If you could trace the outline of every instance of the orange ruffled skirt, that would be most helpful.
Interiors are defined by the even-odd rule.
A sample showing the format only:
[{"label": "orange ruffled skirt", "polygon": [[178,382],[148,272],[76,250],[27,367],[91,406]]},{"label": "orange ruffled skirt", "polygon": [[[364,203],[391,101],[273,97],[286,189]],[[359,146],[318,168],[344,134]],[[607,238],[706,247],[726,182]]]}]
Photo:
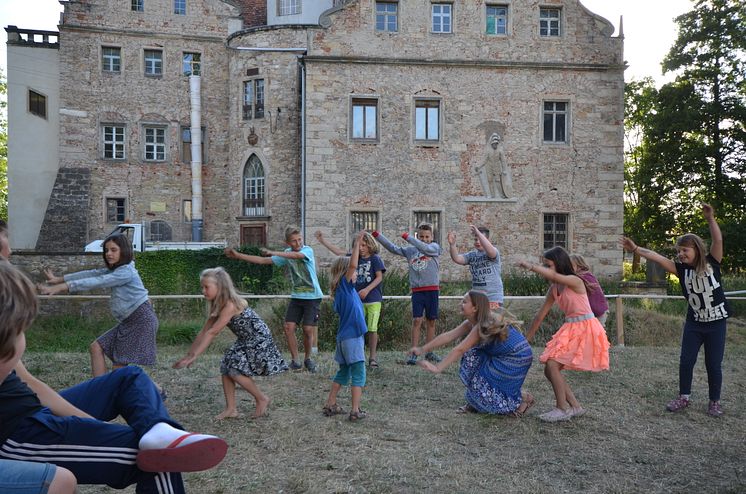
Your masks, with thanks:
[{"label": "orange ruffled skirt", "polygon": [[609,349],[610,345],[604,328],[596,318],[592,318],[582,321],[563,324],[547,344],[545,350],[539,358],[540,362],[545,363],[549,360],[554,360],[564,365],[567,370],[600,371],[609,369]]}]

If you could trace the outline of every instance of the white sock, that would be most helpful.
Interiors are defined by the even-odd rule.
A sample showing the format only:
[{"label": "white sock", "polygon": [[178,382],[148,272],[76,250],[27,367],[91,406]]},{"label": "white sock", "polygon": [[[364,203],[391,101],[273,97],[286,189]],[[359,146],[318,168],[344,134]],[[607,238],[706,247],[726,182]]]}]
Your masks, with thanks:
[{"label": "white sock", "polygon": [[312,347],[311,350],[311,354],[318,354],[318,347]]},{"label": "white sock", "polygon": [[[179,430],[164,422],[160,422],[155,425],[147,432],[143,435],[139,442],[139,449],[145,450],[150,449],[158,449],[167,448],[172,442],[188,433],[187,431]],[[185,438],[177,447],[182,446],[206,439],[217,437],[212,435],[196,434]]]}]

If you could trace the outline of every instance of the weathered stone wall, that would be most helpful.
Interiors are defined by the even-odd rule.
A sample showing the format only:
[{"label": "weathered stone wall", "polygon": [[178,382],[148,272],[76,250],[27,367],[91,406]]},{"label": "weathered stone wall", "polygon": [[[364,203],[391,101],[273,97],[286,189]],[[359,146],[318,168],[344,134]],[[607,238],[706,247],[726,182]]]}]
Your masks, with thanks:
[{"label": "weathered stone wall", "polygon": [[63,251],[77,252],[82,251],[85,244],[87,221],[91,183],[91,174],[88,168],[61,168],[58,172],[47,207],[43,223],[36,246],[36,250],[49,251]]}]

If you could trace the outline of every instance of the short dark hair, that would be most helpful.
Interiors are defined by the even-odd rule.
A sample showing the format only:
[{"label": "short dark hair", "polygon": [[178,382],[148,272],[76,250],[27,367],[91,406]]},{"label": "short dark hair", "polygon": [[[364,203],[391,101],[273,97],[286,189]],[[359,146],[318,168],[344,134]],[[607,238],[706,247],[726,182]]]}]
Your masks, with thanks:
[{"label": "short dark hair", "polygon": [[487,227],[481,226],[477,228],[478,231],[482,233],[485,237],[489,238],[490,234],[490,231]]},{"label": "short dark hair", "polygon": [[420,223],[417,227],[417,230],[422,230],[429,231],[433,232],[433,228],[432,224],[426,222],[422,222],[424,223]]},{"label": "short dark hair", "polygon": [[[129,264],[133,259],[133,249],[131,243],[126,235],[117,232],[106,237],[102,243],[103,251],[103,258],[107,267],[112,270],[124,265]],[[111,241],[115,243],[120,249],[120,259],[115,265],[109,265],[106,259],[106,244]]]}]

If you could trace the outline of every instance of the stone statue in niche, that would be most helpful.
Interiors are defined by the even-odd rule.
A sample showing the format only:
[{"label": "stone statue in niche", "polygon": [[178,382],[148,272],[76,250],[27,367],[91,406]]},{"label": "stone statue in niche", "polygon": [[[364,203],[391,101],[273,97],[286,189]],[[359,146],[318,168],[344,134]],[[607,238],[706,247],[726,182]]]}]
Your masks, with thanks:
[{"label": "stone statue in niche", "polygon": [[485,196],[494,199],[508,199],[513,197],[512,177],[510,168],[507,162],[501,137],[499,133],[494,132],[489,135],[485,148],[484,159],[481,164],[476,166],[475,170],[479,177]]}]

